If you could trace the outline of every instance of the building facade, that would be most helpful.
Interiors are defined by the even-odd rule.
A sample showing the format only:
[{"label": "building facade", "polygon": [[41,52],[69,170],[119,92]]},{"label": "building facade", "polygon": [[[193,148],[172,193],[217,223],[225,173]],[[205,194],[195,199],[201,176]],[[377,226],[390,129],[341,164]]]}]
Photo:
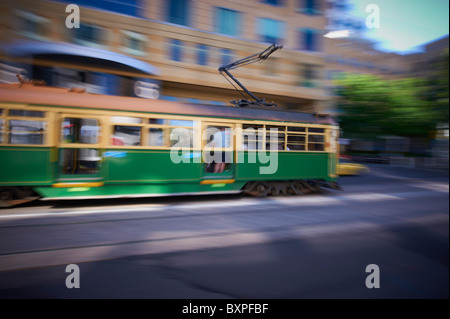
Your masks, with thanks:
[{"label": "building facade", "polygon": [[[323,36],[326,23],[324,0],[255,0],[243,2],[236,0],[224,1],[214,0],[140,0],[128,1],[88,0],[70,1],[47,1],[15,0],[0,3],[0,42],[4,48],[0,52],[3,81],[22,68],[28,77],[42,78],[53,84],[60,85],[77,83],[92,92],[125,95],[135,95],[143,97],[211,104],[229,105],[229,100],[243,98],[218,72],[218,68],[222,65],[262,51],[274,42],[283,45],[283,49],[275,53],[262,63],[248,65],[233,71],[233,75],[258,97],[278,104],[279,108],[310,112],[329,112],[328,107],[332,98],[326,86],[326,67]],[[66,21],[72,13],[66,6],[73,3],[79,6],[80,28],[67,28]],[[54,52],[43,52],[50,42],[62,45]],[[77,55],[72,54],[81,47],[88,48],[93,53],[86,58],[87,51]],[[108,56],[117,61],[114,65],[107,62]],[[42,46],[42,51],[29,49]],[[145,66],[137,66],[140,60]]]},{"label": "building facade", "polygon": [[[7,82],[16,81],[15,74],[21,72],[30,78],[46,80],[51,85],[84,87],[88,92],[122,95],[210,104],[229,105],[230,100],[244,98],[218,71],[219,66],[262,51],[274,42],[284,47],[261,63],[252,64],[233,70],[232,74],[259,98],[275,102],[282,109],[335,114],[337,97],[333,93],[336,82],[344,73],[372,74],[387,77],[422,75],[423,68],[443,45],[448,47],[448,39],[425,47],[428,53],[404,56],[375,50],[373,43],[363,39],[365,22],[349,15],[349,0],[252,0],[244,2],[236,0],[223,1],[215,0],[58,0],[53,1],[11,0],[0,2],[0,81]],[[79,28],[70,28],[65,24],[72,12],[67,7],[75,2],[79,7]],[[349,30],[350,36],[342,38],[327,38],[327,32]],[[49,50],[54,44],[58,44],[56,51]]]}]

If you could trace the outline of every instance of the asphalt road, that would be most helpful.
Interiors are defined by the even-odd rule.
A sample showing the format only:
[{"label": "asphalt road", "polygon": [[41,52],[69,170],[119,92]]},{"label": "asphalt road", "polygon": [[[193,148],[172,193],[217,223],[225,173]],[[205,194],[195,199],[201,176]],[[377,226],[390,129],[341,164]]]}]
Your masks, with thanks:
[{"label": "asphalt road", "polygon": [[[327,191],[322,194],[299,197],[279,197],[258,199],[235,195],[215,197],[211,196],[77,202],[38,202],[0,211],[0,298],[104,298],[231,299],[376,298],[449,298],[448,256],[449,252],[448,173],[436,172],[372,165],[370,174],[365,176],[343,177],[341,181],[344,191]],[[67,289],[67,264],[77,264],[79,268],[80,288]],[[368,289],[365,280],[372,274],[365,269],[370,263],[378,266],[380,287]]]}]

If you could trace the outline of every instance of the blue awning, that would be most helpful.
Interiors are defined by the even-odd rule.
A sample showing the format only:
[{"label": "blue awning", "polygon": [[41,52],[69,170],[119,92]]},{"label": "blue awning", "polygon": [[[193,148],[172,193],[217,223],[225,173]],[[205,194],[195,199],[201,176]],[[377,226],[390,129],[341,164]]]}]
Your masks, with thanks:
[{"label": "blue awning", "polygon": [[106,50],[97,48],[82,46],[70,43],[35,41],[17,41],[12,43],[1,45],[0,50],[4,55],[14,57],[30,57],[38,59],[48,60],[58,62],[80,63],[80,65],[89,66],[104,67],[112,70],[137,72],[142,74],[153,75],[159,75],[160,73],[156,67],[140,60],[121,54]]}]

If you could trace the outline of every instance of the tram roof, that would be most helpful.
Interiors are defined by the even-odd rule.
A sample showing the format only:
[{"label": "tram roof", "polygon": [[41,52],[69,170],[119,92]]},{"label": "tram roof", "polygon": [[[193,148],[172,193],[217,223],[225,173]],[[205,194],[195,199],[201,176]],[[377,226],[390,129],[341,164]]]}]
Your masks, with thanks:
[{"label": "tram roof", "polygon": [[67,107],[111,110],[124,111],[196,116],[207,117],[214,117],[236,119],[261,120],[285,122],[297,122],[321,124],[337,124],[335,120],[328,115],[322,115],[311,113],[293,112],[270,109],[247,107],[239,107],[195,104],[191,103],[186,103],[130,97],[103,95],[80,92],[79,90],[73,90],[23,83],[25,84],[0,84],[0,101],[5,102]]}]

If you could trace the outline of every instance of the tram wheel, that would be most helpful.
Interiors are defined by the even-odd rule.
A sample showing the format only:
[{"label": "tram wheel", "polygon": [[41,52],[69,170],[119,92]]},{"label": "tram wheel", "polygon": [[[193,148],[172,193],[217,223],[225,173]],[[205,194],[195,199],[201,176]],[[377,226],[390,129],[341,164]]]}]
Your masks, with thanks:
[{"label": "tram wheel", "polygon": [[270,186],[265,183],[258,183],[255,188],[255,190],[257,193],[257,197],[266,197],[269,193],[271,189]]},{"label": "tram wheel", "polygon": [[14,199],[14,194],[12,190],[6,189],[4,189],[0,191],[0,201],[6,201],[4,202],[10,201]]}]

